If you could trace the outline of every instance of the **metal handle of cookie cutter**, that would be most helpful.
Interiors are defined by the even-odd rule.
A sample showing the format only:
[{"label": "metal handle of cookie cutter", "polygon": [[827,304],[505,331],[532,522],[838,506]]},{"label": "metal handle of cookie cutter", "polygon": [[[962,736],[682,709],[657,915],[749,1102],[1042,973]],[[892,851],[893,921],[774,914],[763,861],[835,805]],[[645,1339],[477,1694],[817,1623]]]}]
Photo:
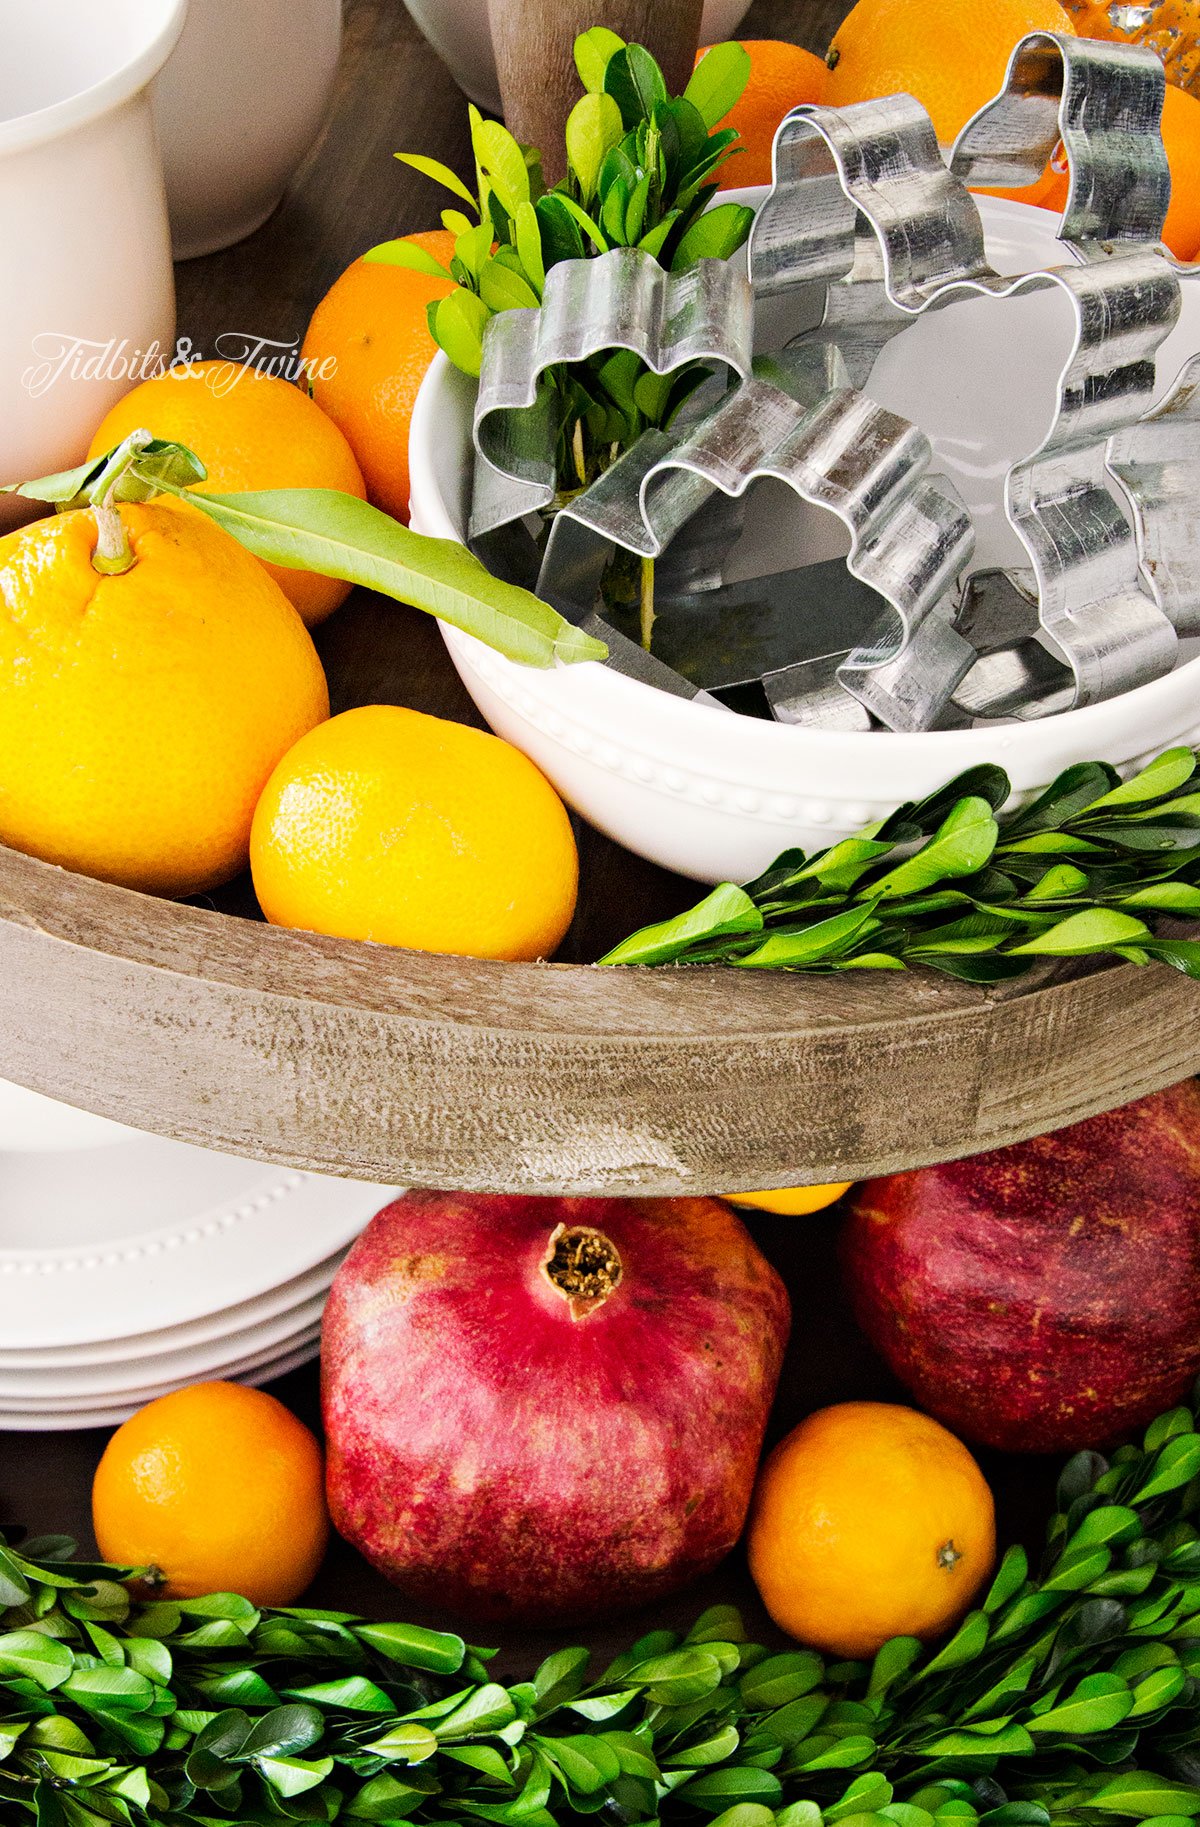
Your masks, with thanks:
[{"label": "metal handle of cookie cutter", "polygon": [[[1200,484],[1200,357],[1161,408],[1152,412],[1156,353],[1180,314],[1180,271],[1160,245],[1170,186],[1159,126],[1164,90],[1162,67],[1150,52],[1038,32],[1016,47],[1001,95],[965,127],[946,165],[927,113],[903,95],[839,110],[806,105],[787,117],[776,136],[773,183],[750,234],[749,280],[737,262],[702,262],[687,275],[667,275],[646,255],[626,249],[551,269],[541,310],[505,312],[488,325],[475,426],[477,457],[471,539],[487,555],[506,549],[544,596],[579,621],[594,614],[601,575],[615,547],[653,557],[700,537],[716,496],[736,502],[758,477],[777,477],[805,504],[834,514],[851,535],[847,568],[881,606],[871,627],[851,616],[811,654],[797,615],[798,660],[761,677],[776,717],[845,728],[927,729],[989,716],[1036,717],[1119,693],[1171,669],[1179,633],[1200,628],[1200,564],[1187,552],[1185,500]],[[866,390],[879,350],[920,315],[981,294],[999,299],[1053,284],[1074,306],[1075,343],[1058,385],[1054,423],[1039,450],[1011,466],[1004,506],[1030,560],[1019,572],[967,575],[975,540],[969,514],[949,482],[932,474],[932,447],[921,430],[875,403]],[[555,499],[545,370],[615,346],[633,348],[659,374],[700,359],[727,377],[701,410],[666,432],[650,431],[589,488],[558,510],[539,563],[521,519]],[[1062,267],[1003,279],[987,263],[981,218],[966,185],[1032,183],[1060,141],[1071,166]],[[755,303],[786,293],[807,299],[809,329],[750,372]],[[691,696],[697,688],[604,630],[612,664]]]}]

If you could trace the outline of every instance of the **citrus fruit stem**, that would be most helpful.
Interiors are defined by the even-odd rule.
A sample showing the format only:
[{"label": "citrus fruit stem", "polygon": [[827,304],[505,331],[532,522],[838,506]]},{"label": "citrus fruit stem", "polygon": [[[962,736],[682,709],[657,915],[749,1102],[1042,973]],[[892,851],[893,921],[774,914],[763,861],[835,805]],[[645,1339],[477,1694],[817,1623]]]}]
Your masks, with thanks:
[{"label": "citrus fruit stem", "polygon": [[118,508],[111,504],[111,489],[103,502],[94,504],[92,509],[98,529],[98,539],[92,558],[93,568],[102,575],[119,575],[128,571],[136,562],[135,555],[127,537]]}]

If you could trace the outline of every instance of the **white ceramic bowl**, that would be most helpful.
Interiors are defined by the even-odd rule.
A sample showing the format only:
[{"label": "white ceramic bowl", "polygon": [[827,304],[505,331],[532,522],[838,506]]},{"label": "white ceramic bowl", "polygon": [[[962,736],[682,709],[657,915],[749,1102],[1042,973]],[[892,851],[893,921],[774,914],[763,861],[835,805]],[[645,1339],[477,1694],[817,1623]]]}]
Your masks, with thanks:
[{"label": "white ceramic bowl", "polygon": [[161,144],[175,254],[180,260],[210,253],[239,241],[259,227],[278,205],[287,184],[321,131],[337,71],[342,33],[342,0],[190,0],[186,26],[177,48],[154,87],[154,108]]},{"label": "white ceramic bowl", "polygon": [[[498,115],[502,109],[486,0],[404,0],[410,14],[465,93],[481,107]],[[700,43],[710,44],[730,38],[748,9],[749,0],[704,0]]]},{"label": "white ceramic bowl", "polygon": [[63,469],[81,460],[99,420],[138,377],[129,370],[138,353],[171,352],[174,340],[174,290],[165,196],[147,89],[182,31],[187,0],[55,0],[52,5],[0,0],[0,246],[5,277],[0,283],[0,484]]},{"label": "white ceramic bowl", "polygon": [[[969,765],[990,760],[1004,765],[1020,795],[1041,788],[1069,763],[1098,757],[1126,767],[1175,742],[1200,743],[1200,661],[1181,664],[1173,673],[1113,700],[1039,721],[952,732],[860,735],[779,725],[665,695],[593,662],[539,671],[510,662],[476,640],[444,626],[443,634],[455,665],[488,724],[534,759],[567,800],[593,824],[638,854],[700,881],[749,880],[789,845],[813,849],[839,840],[903,802],[923,796]],[[1055,287],[1010,300],[979,300],[924,319],[890,343],[872,379],[871,394],[924,426],[936,445],[935,467],[949,474],[974,507],[980,528],[979,563],[1022,562],[1024,555],[1002,512],[1003,478],[1010,461],[1036,447],[1053,417],[1054,385],[1072,340],[1071,306]],[[473,387],[439,354],[417,400],[411,439],[412,525],[424,533],[462,539],[468,505]],[[1054,215],[1024,205],[981,198],[990,251],[998,270],[1014,272],[1062,263]],[[1159,358],[1159,392],[1164,394],[1190,352],[1200,348],[1200,279],[1185,283],[1183,316]],[[788,497],[786,546],[815,559],[846,550],[830,532],[829,516],[795,510]],[[773,560],[756,569],[778,569],[779,497],[763,493],[766,515],[751,505],[747,529]]]}]

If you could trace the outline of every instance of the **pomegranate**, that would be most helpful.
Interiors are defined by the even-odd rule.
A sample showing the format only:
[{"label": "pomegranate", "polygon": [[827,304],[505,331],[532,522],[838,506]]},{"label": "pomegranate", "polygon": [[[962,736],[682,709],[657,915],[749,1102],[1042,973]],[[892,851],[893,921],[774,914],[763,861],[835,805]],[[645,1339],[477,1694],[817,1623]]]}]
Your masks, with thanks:
[{"label": "pomegranate", "polygon": [[893,1371],[935,1417],[969,1439],[1011,1451],[1069,1452],[1110,1442],[1183,1398],[1200,1370],[1200,1083],[1192,1081],[1028,1143],[865,1184],[854,1193],[842,1243],[844,1269],[859,1322]]},{"label": "pomegranate", "polygon": [[335,1278],[325,1317],[322,1378],[331,1512],[336,1528],[410,1597],[483,1619],[572,1623],[658,1598],[704,1574],[734,1546],[743,1527],[789,1326],[788,1294],[736,1216],[718,1200],[559,1199],[413,1192],[378,1213]]}]

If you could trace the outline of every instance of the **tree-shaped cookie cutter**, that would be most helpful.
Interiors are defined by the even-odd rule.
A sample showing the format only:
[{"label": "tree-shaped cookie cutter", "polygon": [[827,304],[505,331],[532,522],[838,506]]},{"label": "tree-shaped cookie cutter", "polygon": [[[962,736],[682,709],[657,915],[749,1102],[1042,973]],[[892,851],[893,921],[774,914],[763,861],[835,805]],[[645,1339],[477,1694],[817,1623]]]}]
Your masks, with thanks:
[{"label": "tree-shaped cookie cutter", "polygon": [[[580,620],[593,606],[603,564],[615,545],[655,556],[696,527],[714,493],[737,498],[761,475],[782,478],[804,502],[831,510],[851,531],[849,567],[884,603],[876,626],[854,630],[839,665],[784,667],[763,680],[776,713],[791,720],[915,729],[987,714],[1034,716],[1117,694],[1171,669],[1177,652],[1178,593],[1155,581],[1151,558],[1167,543],[1182,574],[1182,541],[1163,522],[1200,478],[1193,391],[1170,412],[1151,413],[1158,350],[1180,313],[1180,273],[1159,242],[1170,187],[1159,127],[1164,88],[1161,64],[1148,52],[1037,33],[1016,48],[1002,94],[965,128],[947,168],[926,111],[903,95],[839,110],[806,105],[787,117],[776,138],[774,182],[750,235],[753,298],[804,294],[813,327],[781,351],[766,375],[746,376],[745,316],[707,278],[694,281],[709,308],[698,324],[694,304],[664,314],[661,298],[680,278],[644,282],[634,269],[647,258],[621,249],[619,283],[588,275],[617,256],[551,269],[542,312],[505,313],[488,328],[477,418],[476,535],[512,523],[533,499],[514,449],[536,450],[537,366],[615,345],[634,347],[660,372],[700,354],[740,380],[687,425],[645,435],[614,467],[557,513],[537,587]],[[930,474],[931,445],[919,430],[872,401],[866,389],[879,350],[918,317],[981,294],[999,299],[1045,285],[1062,288],[1075,310],[1075,344],[1059,383],[1054,423],[1039,450],[1014,464],[1006,481],[1005,510],[1031,561],[1021,572],[967,577],[974,539],[969,516],[949,483]],[[1039,175],[1060,139],[1072,170],[1061,268],[1002,278],[987,264],[981,219],[966,184],[1019,184]]]}]

